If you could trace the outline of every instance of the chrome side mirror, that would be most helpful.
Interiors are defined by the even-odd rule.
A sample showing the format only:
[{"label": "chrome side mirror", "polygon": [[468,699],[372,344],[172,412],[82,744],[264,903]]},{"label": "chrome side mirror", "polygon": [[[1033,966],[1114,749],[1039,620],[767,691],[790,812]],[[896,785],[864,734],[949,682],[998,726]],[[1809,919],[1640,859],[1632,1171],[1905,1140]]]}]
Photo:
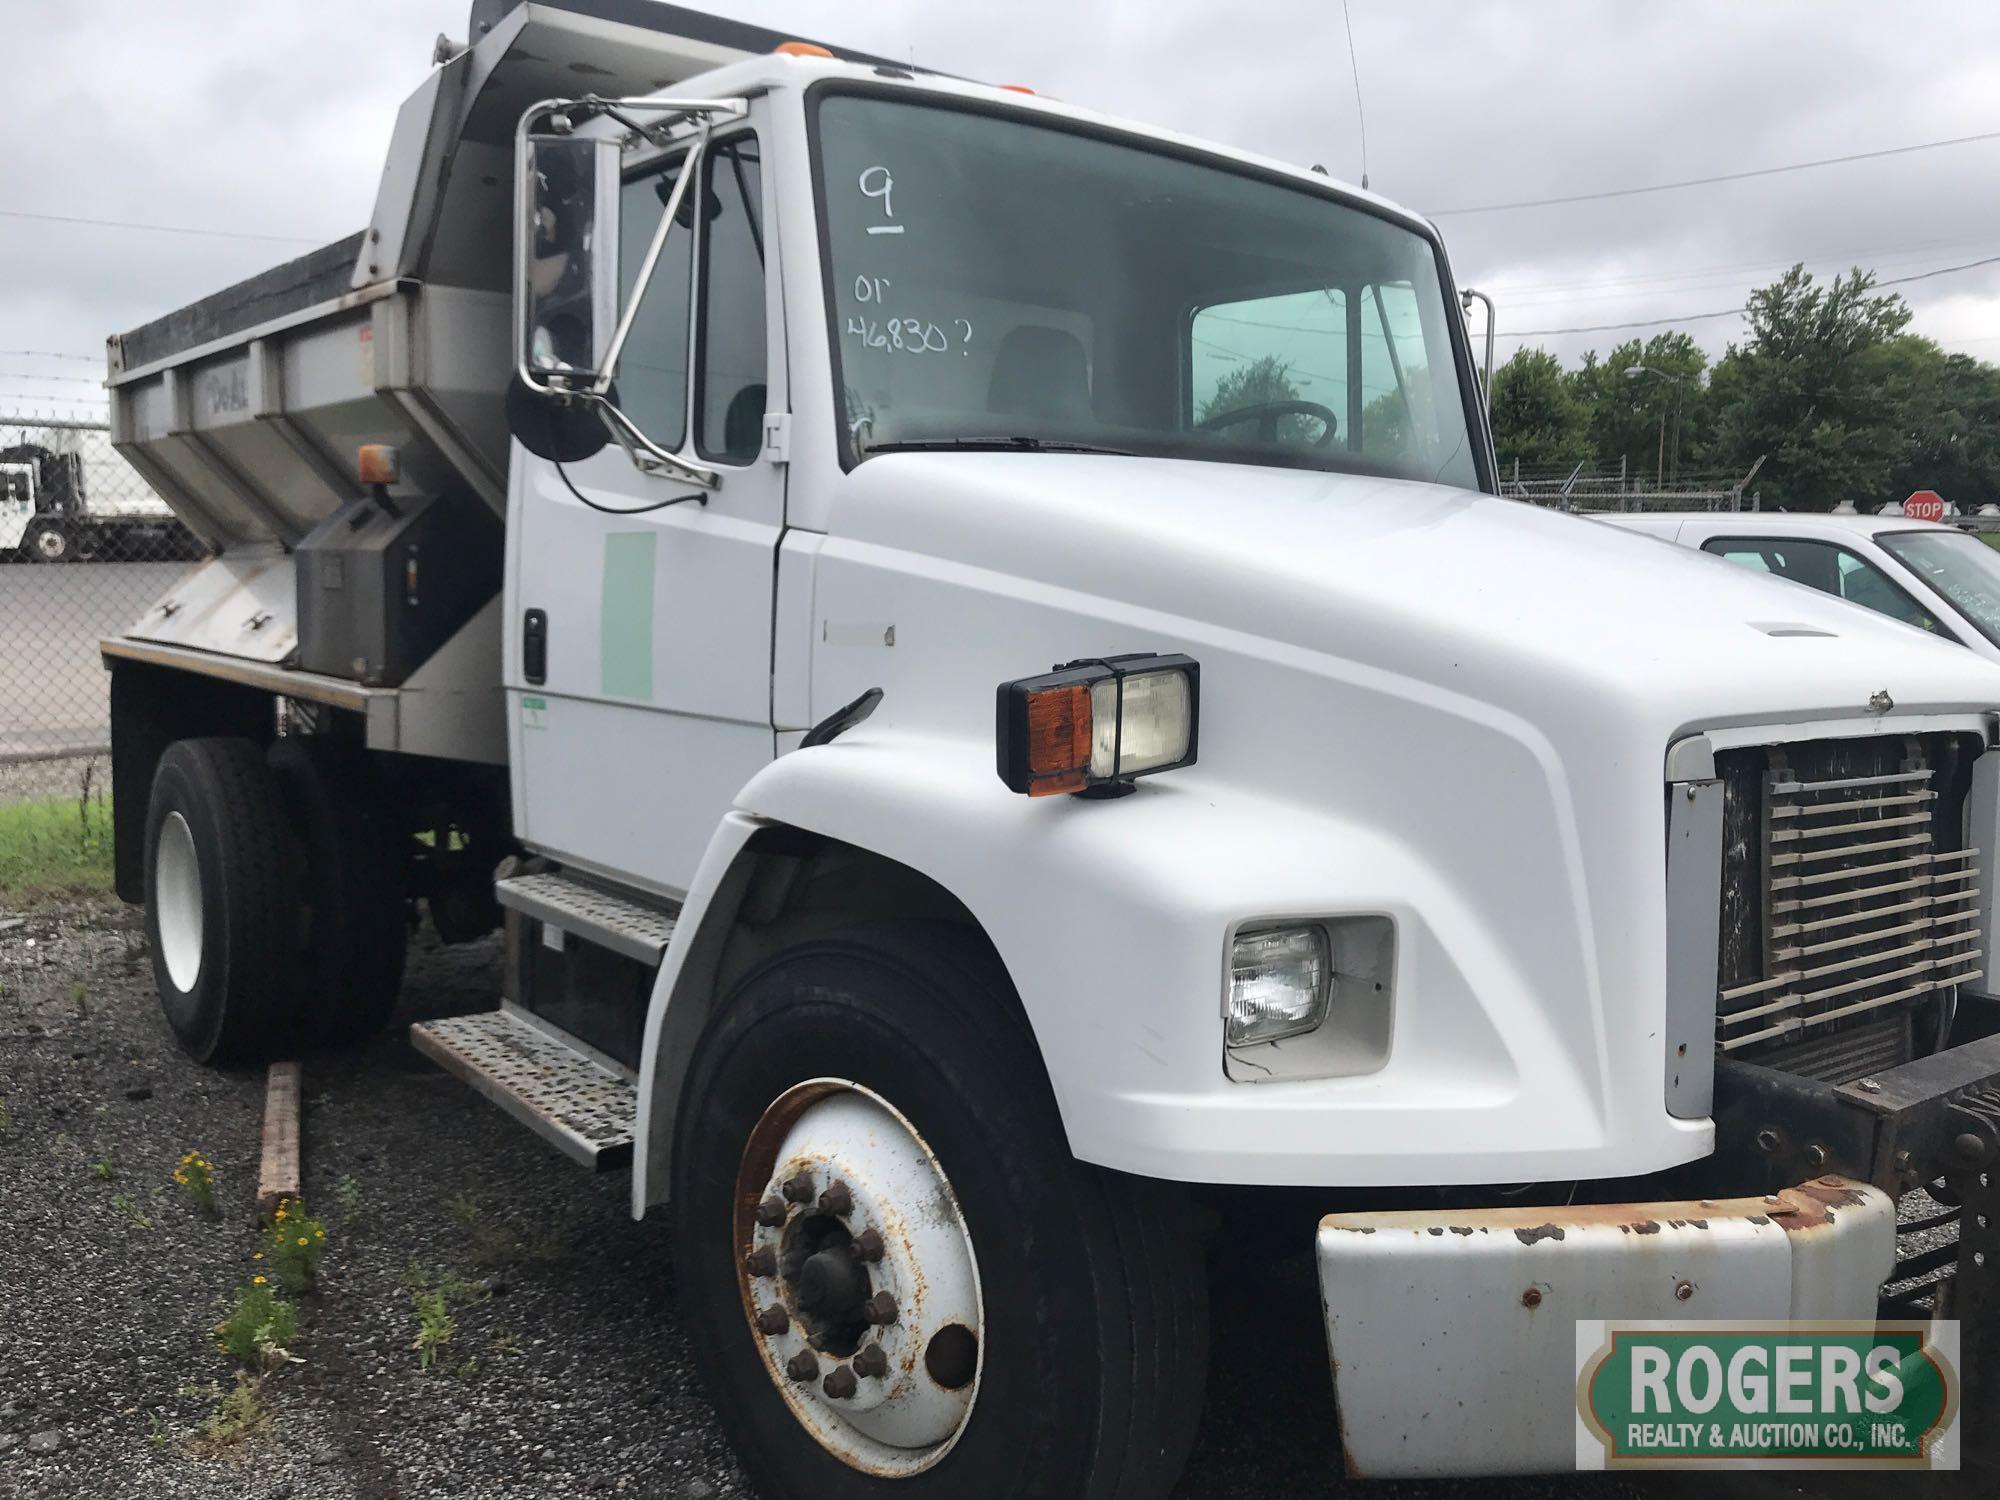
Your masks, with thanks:
[{"label": "chrome side mirror", "polygon": [[524,381],[554,390],[590,388],[606,373],[619,311],[618,225],[621,148],[617,139],[568,134],[568,116],[551,115],[551,132],[526,134],[521,147],[517,235],[517,358]]}]

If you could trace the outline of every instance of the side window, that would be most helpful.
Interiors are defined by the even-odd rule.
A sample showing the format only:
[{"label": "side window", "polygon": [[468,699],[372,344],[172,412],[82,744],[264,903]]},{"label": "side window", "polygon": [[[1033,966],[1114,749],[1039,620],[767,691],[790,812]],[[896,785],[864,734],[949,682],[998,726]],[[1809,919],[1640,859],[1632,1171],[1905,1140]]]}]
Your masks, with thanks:
[{"label": "side window", "polygon": [[1346,296],[1342,290],[1329,288],[1216,304],[1196,310],[1190,322],[1190,421],[1195,428],[1206,425],[1234,436],[1275,434],[1276,440],[1294,444],[1318,444],[1325,438],[1325,421],[1317,415],[1297,411],[1276,416],[1274,429],[1247,415],[1240,424],[1227,421],[1228,415],[1278,402],[1309,402],[1335,413],[1338,434],[1347,425],[1349,367]]},{"label": "side window", "polygon": [[1924,630],[1939,631],[1938,622],[1878,569],[1857,554],[1829,542],[1807,539],[1756,541],[1717,538],[1705,543],[1703,549],[1737,564],[1756,568],[1835,596]]},{"label": "side window", "polygon": [[[666,241],[619,358],[616,383],[621,406],[634,422],[665,450],[683,446],[687,428],[690,309],[692,200],[684,199],[678,222]],[[620,258],[621,300],[628,299],[682,165],[679,158],[663,166],[651,166],[624,181],[620,200]]]},{"label": "side window", "polygon": [[1416,290],[1405,281],[1364,288],[1361,295],[1362,395],[1358,445],[1359,451],[1382,458],[1420,458],[1414,450],[1414,433],[1436,431],[1436,417],[1429,405],[1432,394]]},{"label": "side window", "polygon": [[708,217],[705,228],[698,391],[698,449],[703,456],[738,465],[753,462],[762,448],[767,391],[766,372],[765,264],[759,147],[755,136],[743,135],[721,143],[710,152],[705,170]]}]

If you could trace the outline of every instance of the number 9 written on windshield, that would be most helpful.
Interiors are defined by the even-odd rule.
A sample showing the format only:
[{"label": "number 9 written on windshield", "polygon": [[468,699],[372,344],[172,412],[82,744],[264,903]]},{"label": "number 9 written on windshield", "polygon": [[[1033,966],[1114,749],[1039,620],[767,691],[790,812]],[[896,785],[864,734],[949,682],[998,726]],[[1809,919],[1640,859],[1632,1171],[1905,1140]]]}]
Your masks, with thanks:
[{"label": "number 9 written on windshield", "polygon": [[[880,321],[857,315],[846,320],[845,333],[861,340],[865,348],[915,353],[949,353],[954,346],[950,335],[936,322],[910,317],[888,317]],[[861,171],[856,184],[864,197],[878,201],[885,223],[866,226],[868,235],[903,234],[906,226],[894,221],[894,178],[887,167],[875,164]],[[862,274],[854,278],[853,293],[856,302],[882,308],[893,283],[889,278]],[[964,356],[973,333],[973,323],[963,318],[948,320],[958,332],[958,351]]]}]

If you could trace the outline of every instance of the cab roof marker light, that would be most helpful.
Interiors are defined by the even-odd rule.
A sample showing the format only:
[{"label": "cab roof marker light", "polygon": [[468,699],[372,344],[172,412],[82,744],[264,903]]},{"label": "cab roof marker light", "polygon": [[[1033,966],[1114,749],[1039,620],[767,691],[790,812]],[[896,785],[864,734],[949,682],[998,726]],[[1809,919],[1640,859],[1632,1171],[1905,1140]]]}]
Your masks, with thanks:
[{"label": "cab roof marker light", "polygon": [[1068,662],[1041,676],[1000,684],[996,701],[996,754],[998,775],[1011,790],[1031,796],[1074,794],[1101,798],[1121,796],[1133,790],[1134,777],[1194,764],[1197,749],[1199,665],[1186,656],[1136,653]]},{"label": "cab roof marker light", "polygon": [[789,40],[781,43],[773,49],[775,55],[823,58],[831,59],[836,55],[825,47],[808,42],[796,40]]}]

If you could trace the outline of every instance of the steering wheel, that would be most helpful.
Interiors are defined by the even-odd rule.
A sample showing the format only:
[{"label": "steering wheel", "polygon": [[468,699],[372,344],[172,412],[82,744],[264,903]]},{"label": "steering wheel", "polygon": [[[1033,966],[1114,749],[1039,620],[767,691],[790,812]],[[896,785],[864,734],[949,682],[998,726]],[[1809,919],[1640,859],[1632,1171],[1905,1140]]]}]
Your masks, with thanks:
[{"label": "steering wheel", "polygon": [[1229,426],[1254,419],[1258,422],[1257,436],[1260,441],[1277,443],[1279,418],[1289,415],[1313,416],[1322,421],[1325,430],[1309,445],[1317,449],[1327,447],[1335,438],[1338,425],[1335,412],[1320,403],[1305,400],[1289,399],[1254,403],[1217,414],[1195,423],[1196,431]]}]

